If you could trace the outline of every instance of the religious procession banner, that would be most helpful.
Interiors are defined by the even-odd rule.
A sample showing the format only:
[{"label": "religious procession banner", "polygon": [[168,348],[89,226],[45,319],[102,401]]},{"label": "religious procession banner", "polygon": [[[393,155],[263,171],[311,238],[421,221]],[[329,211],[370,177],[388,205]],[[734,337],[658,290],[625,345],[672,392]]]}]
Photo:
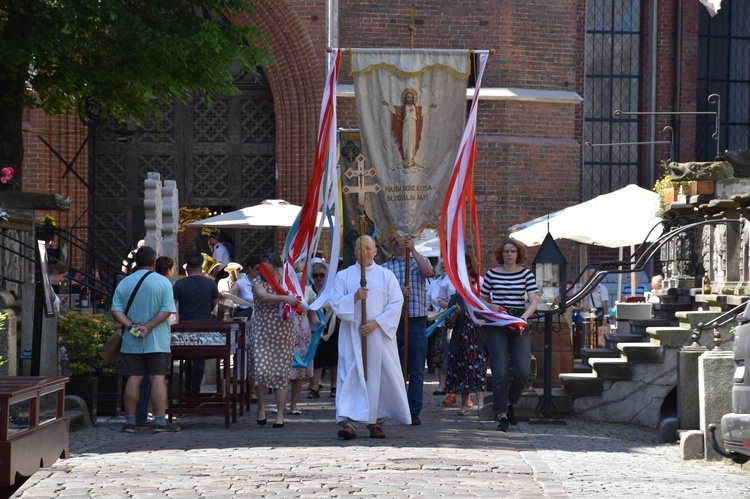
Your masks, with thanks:
[{"label": "religious procession banner", "polygon": [[465,117],[467,84],[471,69],[469,50],[392,49],[351,49],[351,67],[360,129],[362,153],[368,168],[374,170],[373,180],[379,187],[379,191],[366,195],[366,214],[375,223],[376,235],[381,239],[395,230],[401,236],[416,236],[426,227],[438,228],[441,208],[461,139]]}]

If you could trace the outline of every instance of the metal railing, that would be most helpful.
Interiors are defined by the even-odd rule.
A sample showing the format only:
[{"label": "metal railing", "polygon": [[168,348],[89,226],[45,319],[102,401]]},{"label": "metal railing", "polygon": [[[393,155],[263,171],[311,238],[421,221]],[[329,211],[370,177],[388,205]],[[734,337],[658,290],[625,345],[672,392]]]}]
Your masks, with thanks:
[{"label": "metal railing", "polygon": [[110,282],[101,275],[124,275],[118,266],[112,264],[110,259],[100,252],[96,251],[88,242],[75,235],[72,231],[59,227],[56,231],[60,246],[67,244],[69,248],[69,262],[85,262],[85,270],[71,264],[68,276],[69,281],[76,284],[81,290],[86,289],[91,297],[98,296],[105,302],[111,301],[117,282]]},{"label": "metal railing", "polygon": [[[626,274],[643,271],[648,263],[664,245],[674,238],[696,228],[706,225],[713,225],[744,222],[744,218],[732,219],[715,219],[698,221],[679,226],[674,225],[688,217],[677,217],[669,221],[663,221],[653,227],[646,239],[654,229],[667,223],[671,224],[671,229],[663,234],[655,241],[650,243],[645,240],[628,260],[616,260],[587,265],[574,282],[579,282],[588,270],[593,268],[597,271],[583,284],[578,292],[566,299],[566,303],[575,303],[585,299],[608,274]],[[618,267],[611,269],[607,267]]]},{"label": "metal railing", "polygon": [[693,331],[691,338],[694,342],[689,346],[694,347],[700,347],[699,341],[702,335],[703,330],[707,329],[714,328],[714,336],[713,340],[714,346],[711,351],[721,351],[721,346],[722,338],[721,333],[718,329],[734,321],[748,320],[745,316],[739,317],[738,310],[747,308],[747,302],[744,302],[705,323],[701,323],[697,324]]}]

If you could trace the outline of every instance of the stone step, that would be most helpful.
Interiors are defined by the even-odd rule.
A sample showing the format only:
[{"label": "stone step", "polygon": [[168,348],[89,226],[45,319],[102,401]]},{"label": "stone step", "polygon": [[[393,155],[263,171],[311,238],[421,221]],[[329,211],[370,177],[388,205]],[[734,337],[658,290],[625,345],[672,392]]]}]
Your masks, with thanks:
[{"label": "stone step", "polygon": [[[543,389],[536,389],[523,392],[518,403],[513,406],[518,420],[525,421],[537,417],[536,410],[543,402]],[[571,414],[573,406],[572,401],[572,397],[563,390],[554,388],[551,390],[552,402],[560,414]],[[495,415],[492,404],[492,395],[490,391],[484,398],[484,406],[479,410],[479,421],[494,421]]]},{"label": "stone step", "polygon": [[688,329],[695,329],[700,323],[705,324],[719,316],[724,312],[708,311],[686,311],[677,313],[676,317],[679,321],[679,326]]},{"label": "stone step", "polygon": [[675,319],[651,318],[653,319],[630,319],[630,333],[645,336],[647,335],[646,329],[649,327],[670,326],[678,326],[680,322]]},{"label": "stone step", "polygon": [[[688,300],[669,303],[664,303],[654,304],[653,313],[653,317],[656,319],[665,319],[675,321],[677,321],[675,314],[680,312],[692,310],[692,300],[686,299]],[[672,324],[672,326],[676,326],[678,324]]]},{"label": "stone step", "polygon": [[631,367],[627,359],[621,358],[597,358],[589,360],[594,373],[603,380],[623,380],[630,379],[632,375]]},{"label": "stone step", "polygon": [[582,348],[580,351],[581,359],[581,363],[590,366],[589,360],[593,358],[620,358],[621,354],[619,351],[607,348]]},{"label": "stone step", "polygon": [[565,392],[572,397],[591,396],[598,396],[602,394],[603,390],[603,380],[593,373],[565,373],[559,375],[562,382]]},{"label": "stone step", "polygon": [[647,331],[652,343],[658,346],[669,347],[679,347],[688,345],[691,340],[692,332],[691,330],[680,327],[648,327]]},{"label": "stone step", "polygon": [[582,363],[583,362],[576,362],[574,365],[573,372],[576,373],[591,373],[592,369],[590,365]]},{"label": "stone step", "polygon": [[617,344],[627,342],[631,343],[638,342],[647,341],[647,338],[645,338],[641,335],[633,334],[610,333],[605,335],[605,348],[612,350],[617,350]]},{"label": "stone step", "polygon": [[93,426],[86,403],[82,398],[74,395],[66,395],[64,402],[64,418],[70,420],[69,428],[71,432],[91,427]]},{"label": "stone step", "polygon": [[649,343],[620,343],[618,348],[631,364],[640,363],[659,363],[663,362],[663,347]]},{"label": "stone step", "polygon": [[654,304],[653,309],[655,317],[657,313],[674,314],[680,311],[687,311],[692,310],[692,303],[689,301],[683,301],[685,302],[671,303],[662,303]]}]

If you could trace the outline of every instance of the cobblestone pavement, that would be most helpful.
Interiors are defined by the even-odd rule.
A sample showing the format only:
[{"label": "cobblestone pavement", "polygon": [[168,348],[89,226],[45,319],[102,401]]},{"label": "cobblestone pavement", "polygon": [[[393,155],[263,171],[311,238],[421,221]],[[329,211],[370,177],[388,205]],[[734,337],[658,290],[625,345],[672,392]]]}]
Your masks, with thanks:
[{"label": "cobblestone pavement", "polygon": [[324,388],[320,399],[306,400],[304,390],[300,404],[302,415],[286,417],[286,426],[280,429],[268,426],[256,425],[256,407],[228,429],[223,428],[223,416],[189,416],[179,420],[183,431],[173,434],[121,433],[123,418],[100,420],[96,427],[71,434],[70,457],[35,473],[13,497],[30,498],[122,497],[135,498],[217,498],[243,495],[261,497],[355,496],[426,497],[619,497],[639,495],[653,497],[746,497],[750,469],[726,462],[681,461],[676,444],[655,444],[656,430],[570,419],[567,426],[521,424],[506,434],[496,431],[493,423],[478,422],[475,409],[471,416],[457,416],[457,408],[440,405],[443,397],[430,395],[437,385],[434,374],[426,376],[424,408],[421,427],[387,426],[385,440],[369,439],[367,429],[360,429],[356,440],[344,442],[336,438],[333,401]]}]

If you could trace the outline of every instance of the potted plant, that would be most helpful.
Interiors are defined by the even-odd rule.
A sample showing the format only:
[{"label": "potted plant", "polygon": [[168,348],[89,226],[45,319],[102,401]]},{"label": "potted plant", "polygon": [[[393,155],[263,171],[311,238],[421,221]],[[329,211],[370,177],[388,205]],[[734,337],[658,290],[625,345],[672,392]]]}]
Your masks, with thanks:
[{"label": "potted plant", "polygon": [[38,232],[38,238],[45,241],[49,242],[53,241],[55,237],[57,232],[56,227],[56,223],[54,219],[51,215],[45,215],[40,221],[37,232]]},{"label": "potted plant", "polygon": [[[96,422],[97,412],[103,414],[116,415],[121,399],[121,380],[118,370],[118,364],[105,362],[98,353],[104,344],[120,326],[109,314],[96,314],[67,311],[58,322],[58,344],[60,348],[60,362],[63,374],[70,375],[70,380],[66,386],[66,393],[81,396],[87,403],[92,422]],[[108,405],[101,405],[105,400]]]},{"label": "potted plant", "polygon": [[676,201],[679,194],[680,187],[682,187],[684,195],[689,195],[690,182],[684,181],[673,181],[671,175],[668,165],[665,161],[661,161],[661,165],[663,169],[663,174],[656,182],[652,190],[659,195],[659,208],[662,213],[666,208],[666,206]]}]

